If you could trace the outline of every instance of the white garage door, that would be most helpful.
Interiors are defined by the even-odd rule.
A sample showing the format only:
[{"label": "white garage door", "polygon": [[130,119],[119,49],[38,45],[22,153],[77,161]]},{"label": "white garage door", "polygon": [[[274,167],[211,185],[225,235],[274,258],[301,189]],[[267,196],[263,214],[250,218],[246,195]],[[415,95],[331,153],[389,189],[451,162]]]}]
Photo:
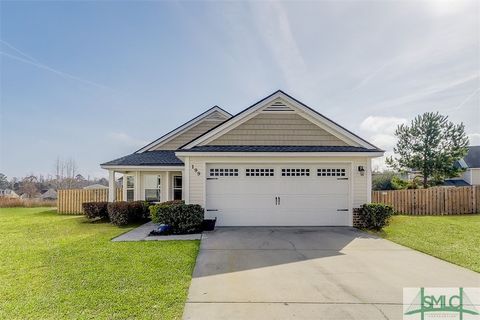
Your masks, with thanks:
[{"label": "white garage door", "polygon": [[316,165],[294,164],[251,165],[245,164],[212,164],[207,166],[206,201],[206,217],[217,217],[217,225],[222,226],[343,226],[350,225],[350,171],[347,164],[320,164]]}]

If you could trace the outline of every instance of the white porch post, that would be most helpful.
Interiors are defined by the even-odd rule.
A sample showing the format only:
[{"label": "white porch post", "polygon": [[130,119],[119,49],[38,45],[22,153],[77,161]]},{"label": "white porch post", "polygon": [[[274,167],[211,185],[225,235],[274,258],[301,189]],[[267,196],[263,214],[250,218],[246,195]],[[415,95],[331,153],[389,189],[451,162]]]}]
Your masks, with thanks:
[{"label": "white porch post", "polygon": [[166,181],[165,186],[166,190],[165,195],[166,193],[166,197],[165,201],[169,201],[171,199],[170,194],[170,171],[166,171]]},{"label": "white porch post", "polygon": [[135,189],[134,196],[134,200],[142,200],[141,193],[142,186],[141,182],[141,178],[140,171],[136,171],[135,174],[134,191]]},{"label": "white porch post", "polygon": [[371,158],[368,158],[367,161],[366,176],[367,174],[367,203],[371,203],[372,195],[372,168],[371,164],[372,160]]},{"label": "white porch post", "polygon": [[116,190],[115,171],[113,170],[109,170],[109,182],[108,197],[108,201],[110,202],[114,202],[116,199]]}]

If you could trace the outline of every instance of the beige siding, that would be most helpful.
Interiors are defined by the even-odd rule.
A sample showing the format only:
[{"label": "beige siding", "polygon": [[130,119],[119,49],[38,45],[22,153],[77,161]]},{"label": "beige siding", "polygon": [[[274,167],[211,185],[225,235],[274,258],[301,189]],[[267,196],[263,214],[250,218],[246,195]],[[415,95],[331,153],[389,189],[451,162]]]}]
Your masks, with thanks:
[{"label": "beige siding", "polygon": [[[190,187],[189,185],[190,198],[189,203],[199,204],[205,207],[205,195],[206,163],[210,163],[214,162],[221,163],[253,163],[257,164],[266,163],[305,163],[344,162],[351,163],[352,167],[352,176],[353,180],[352,187],[352,204],[354,208],[360,206],[368,201],[367,195],[370,190],[367,190],[367,174],[361,175],[358,171],[358,166],[363,166],[367,169],[367,158],[341,157],[326,157],[322,158],[306,157],[299,158],[295,157],[276,158],[268,157],[217,157],[213,158],[203,157],[190,157],[190,167],[185,169],[190,171]],[[201,173],[199,175],[195,172],[194,168]]]},{"label": "beige siding", "polygon": [[[190,170],[189,177],[189,203],[202,205],[200,206],[205,207],[204,195],[205,191],[205,163],[206,163],[205,159],[199,158],[190,158],[190,163],[189,168],[185,168]],[[197,171],[193,170],[197,168]]]},{"label": "beige siding", "polygon": [[299,115],[292,113],[285,114],[279,113],[261,113],[249,120],[207,144],[210,145],[306,145],[329,146],[344,146],[348,144]]},{"label": "beige siding", "polygon": [[353,208],[357,208],[364,204],[368,201],[368,192],[372,192],[367,190],[367,174],[365,171],[362,176],[358,170],[358,166],[363,166],[367,171],[367,159],[363,158],[364,159],[358,159],[354,160],[353,165]]},{"label": "beige siding", "polygon": [[223,115],[217,112],[217,113],[212,114],[209,118],[205,119],[196,125],[174,137],[173,139],[169,140],[154,148],[151,150],[175,150],[199,136],[221,123],[226,119]]}]

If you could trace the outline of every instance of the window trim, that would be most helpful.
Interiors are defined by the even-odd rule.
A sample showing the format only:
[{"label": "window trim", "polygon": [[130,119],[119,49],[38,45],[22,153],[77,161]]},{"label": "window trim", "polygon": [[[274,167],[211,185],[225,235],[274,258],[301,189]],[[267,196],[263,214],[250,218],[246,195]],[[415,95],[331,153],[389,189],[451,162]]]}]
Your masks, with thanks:
[{"label": "window trim", "polygon": [[[175,200],[175,191],[180,191],[181,195],[181,199],[179,200],[183,200],[183,176],[181,175],[173,175],[172,180],[173,178],[172,185],[172,200]],[[180,178],[182,181],[182,183],[180,187],[177,187],[175,184],[176,178]]]},{"label": "window trim", "polygon": [[[159,174],[145,174],[144,177],[144,182],[143,191],[144,197],[143,197],[145,201],[154,202],[161,202],[162,200],[162,176]],[[156,188],[152,188],[146,187],[146,183],[145,183],[147,175],[148,176],[155,176],[156,178],[157,186]],[[148,200],[147,197],[147,190],[155,190],[158,194],[158,199],[154,200]]]},{"label": "window trim", "polygon": [[[136,182],[135,175],[131,174],[128,174],[124,176],[125,182],[124,181],[125,188],[125,201],[135,201],[135,190]],[[129,180],[130,176],[133,182],[133,186],[131,187],[127,186],[129,185],[128,179]],[[133,193],[132,199],[129,200],[128,197],[129,191],[132,191]]]}]

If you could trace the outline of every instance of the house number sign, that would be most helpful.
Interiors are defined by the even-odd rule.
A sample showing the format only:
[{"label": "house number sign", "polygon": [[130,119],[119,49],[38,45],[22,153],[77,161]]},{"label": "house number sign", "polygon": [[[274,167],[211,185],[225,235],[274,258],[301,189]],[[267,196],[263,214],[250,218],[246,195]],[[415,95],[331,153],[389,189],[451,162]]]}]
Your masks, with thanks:
[{"label": "house number sign", "polygon": [[199,169],[198,169],[193,165],[191,166],[193,171],[199,176],[200,176],[200,172]]}]

